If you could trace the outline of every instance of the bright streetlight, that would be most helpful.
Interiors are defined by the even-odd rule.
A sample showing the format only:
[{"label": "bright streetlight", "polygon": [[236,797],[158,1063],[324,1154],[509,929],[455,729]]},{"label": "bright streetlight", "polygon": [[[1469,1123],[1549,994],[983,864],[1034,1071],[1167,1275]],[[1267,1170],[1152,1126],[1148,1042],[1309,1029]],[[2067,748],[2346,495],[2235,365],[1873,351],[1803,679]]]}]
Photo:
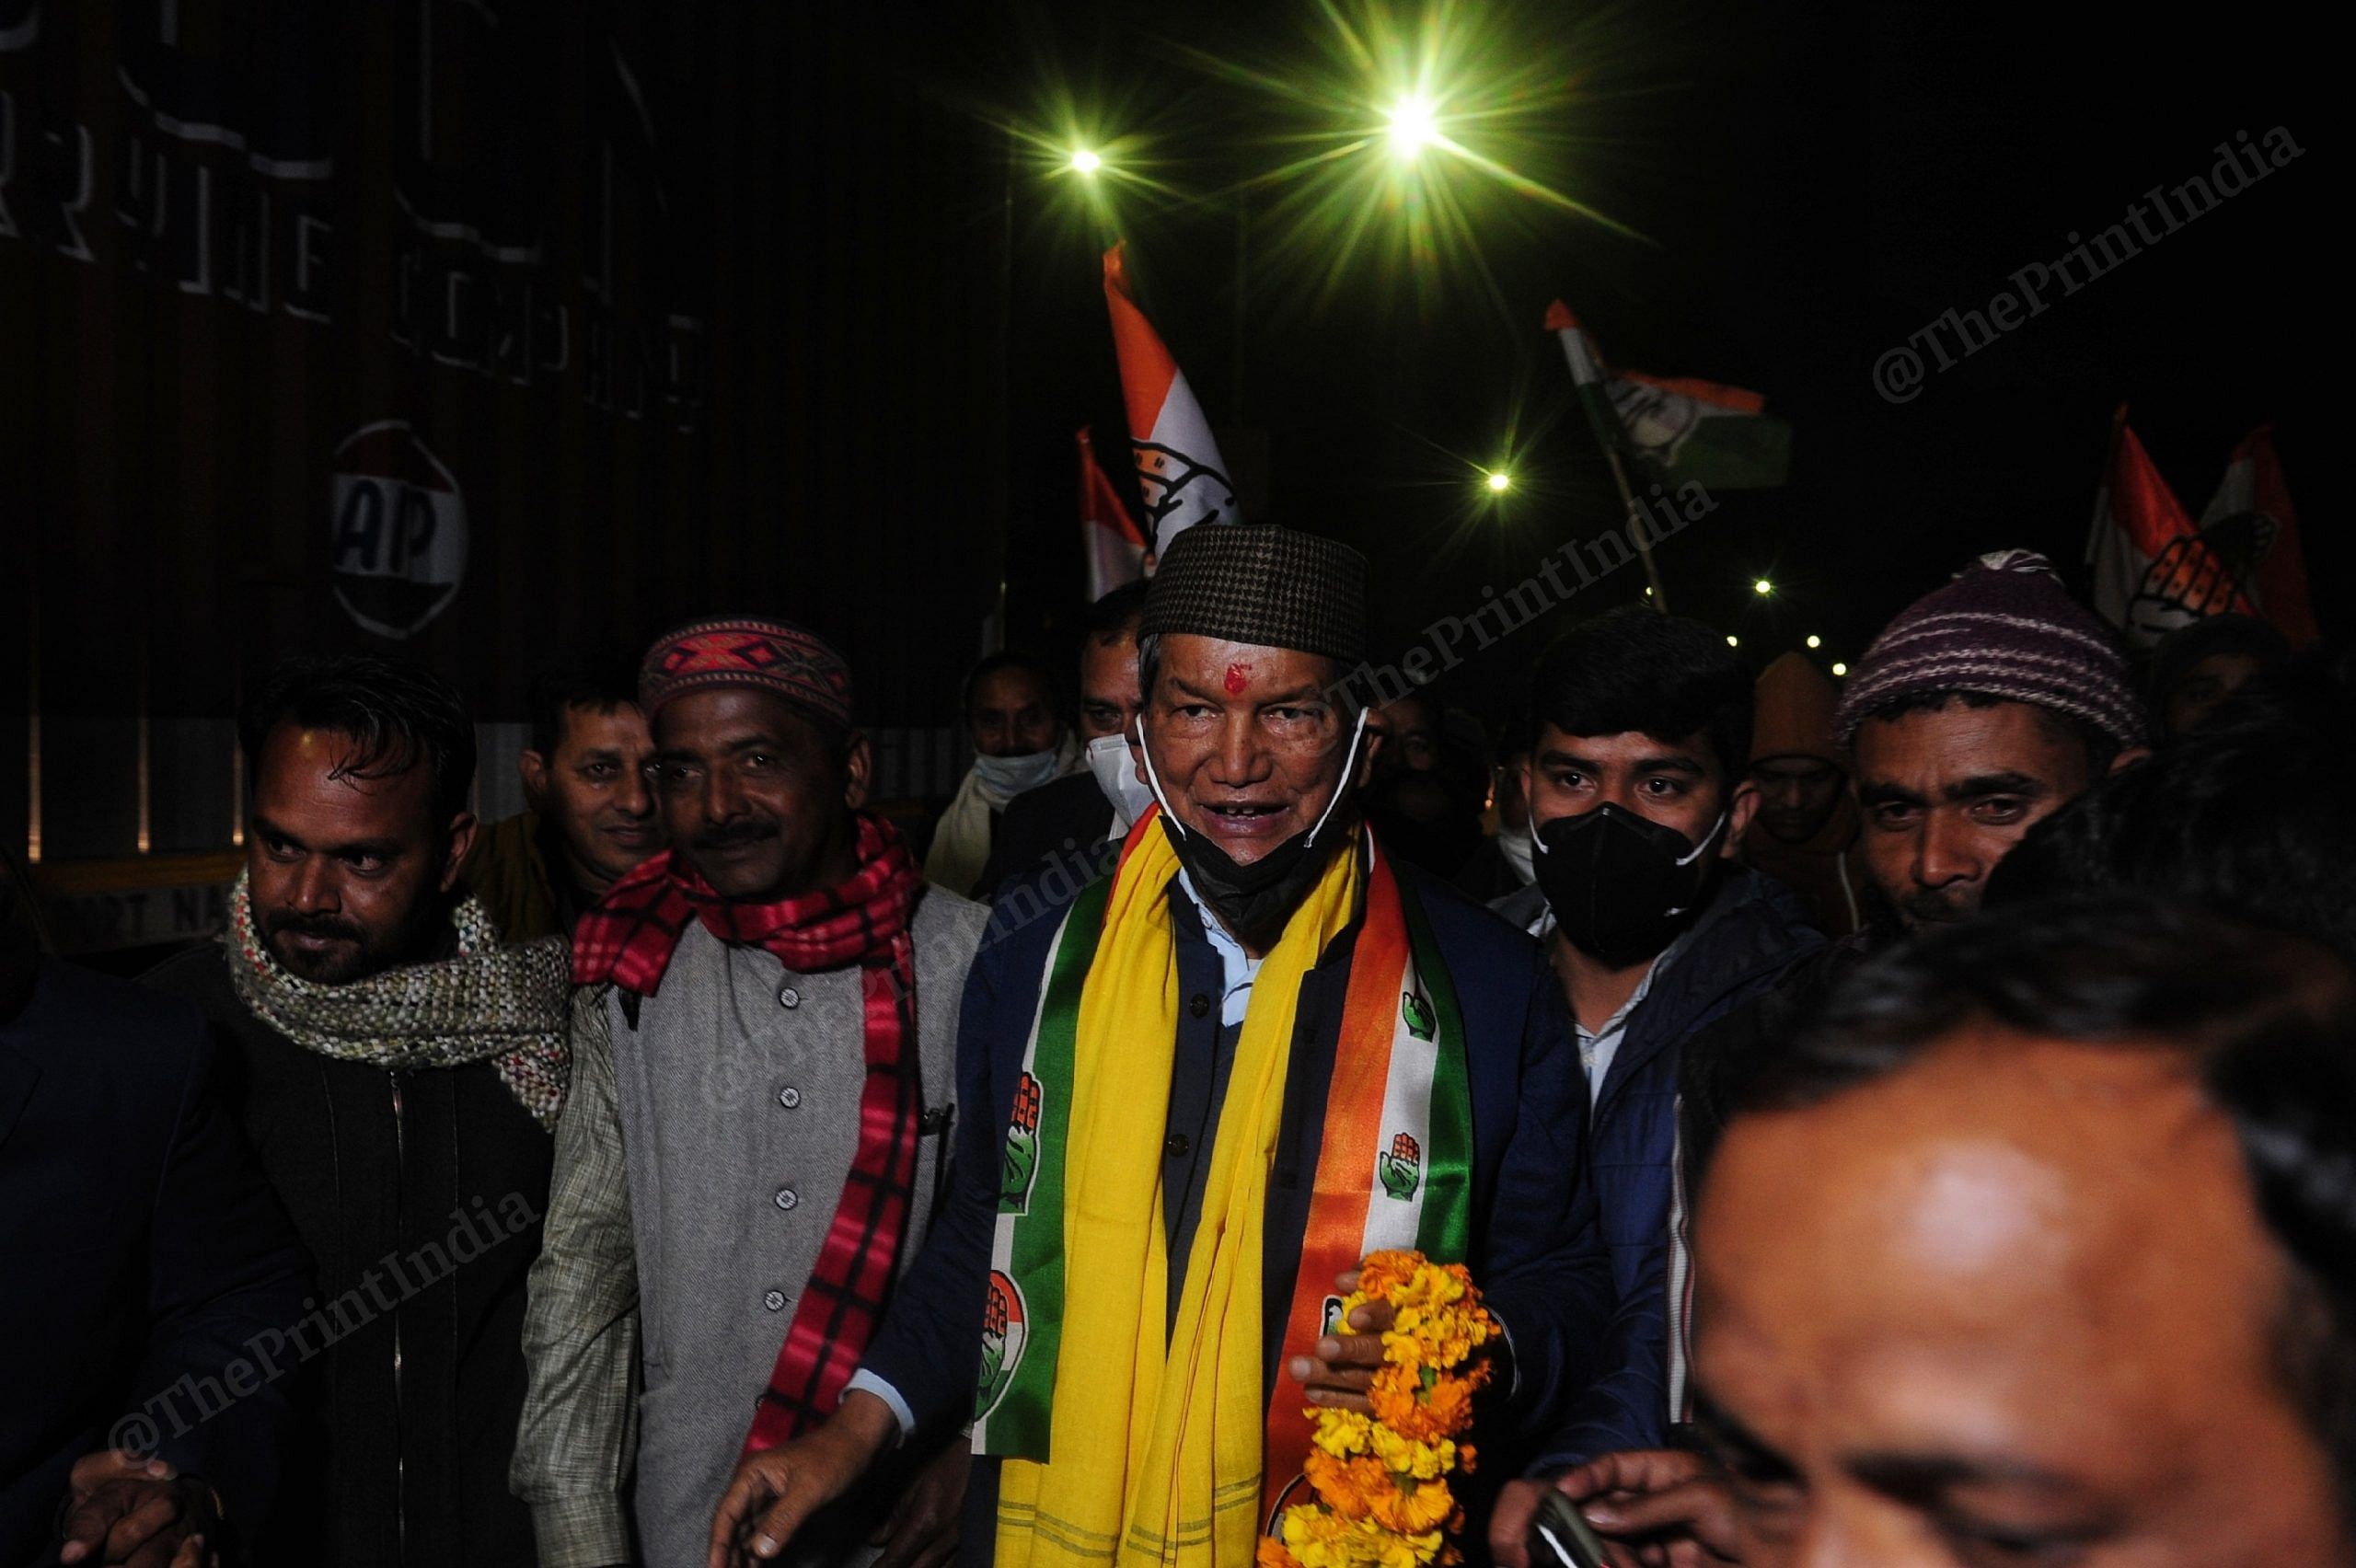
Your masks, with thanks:
[{"label": "bright streetlight", "polygon": [[1821,644],[1821,640],[1819,636],[1811,634],[1807,638],[1806,642],[1807,647],[1812,650],[1819,648]]},{"label": "bright streetlight", "polygon": [[1848,668],[1845,663],[1836,663],[1831,665],[1831,674],[1837,677],[1845,677],[1848,672]]},{"label": "bright streetlight", "polygon": [[1083,176],[1093,176],[1103,167],[1102,156],[1092,150],[1084,147],[1076,149],[1071,153],[1067,165],[1074,172]]},{"label": "bright streetlight", "polygon": [[1755,581],[1752,585],[1754,593],[1760,595],[1767,595],[1773,593],[1773,584],[1769,580],[1761,578]]},{"label": "bright streetlight", "polygon": [[1428,98],[1420,94],[1412,94],[1401,99],[1387,111],[1390,146],[1394,156],[1403,162],[1413,162],[1424,150],[1440,140],[1436,110]]},{"label": "bright streetlight", "polygon": [[1502,494],[1511,487],[1512,482],[1511,476],[1507,472],[1499,470],[1488,472],[1484,479],[1485,486],[1493,493]]},{"label": "bright streetlight", "polygon": [[1727,636],[1726,640],[1730,647],[1738,647],[1738,639],[1736,635],[1730,634]]}]

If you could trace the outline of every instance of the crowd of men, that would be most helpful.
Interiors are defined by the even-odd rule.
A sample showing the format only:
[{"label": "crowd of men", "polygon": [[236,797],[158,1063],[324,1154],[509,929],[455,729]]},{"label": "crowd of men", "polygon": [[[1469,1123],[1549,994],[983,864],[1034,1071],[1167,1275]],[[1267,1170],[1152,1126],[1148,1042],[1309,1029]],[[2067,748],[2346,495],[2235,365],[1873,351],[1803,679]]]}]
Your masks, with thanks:
[{"label": "crowd of men", "polygon": [[24,895],[0,882],[0,1165],[9,1397],[0,1412],[0,1562],[339,1567],[1245,1562],[1301,1477],[1314,1408],[1365,1408],[1391,1308],[1337,1311],[1366,1253],[1403,1246],[1467,1263],[1501,1326],[1463,1495],[1465,1552],[1520,1568],[1550,1493],[1578,1507],[1617,1564],[2356,1564],[2356,820],[2342,799],[2356,748],[2350,663],[2232,617],[2193,623],[2136,668],[2035,554],[1989,554],[1897,615],[1841,686],[1795,652],[1754,676],[1718,630],[1632,606],[1530,637],[1525,719],[1495,740],[1425,690],[1368,709],[1341,677],[1366,658],[1366,563],[1343,544],[1275,525],[1203,525],[1090,612],[1074,672],[1001,653],[961,694],[975,761],[926,840],[878,809],[855,672],[809,628],[754,616],[682,625],[628,663],[537,682],[521,818],[476,822],[474,727],[452,686],[417,663],[366,655],[288,660],[240,714],[252,812],[226,931],[127,984],[41,954]]}]

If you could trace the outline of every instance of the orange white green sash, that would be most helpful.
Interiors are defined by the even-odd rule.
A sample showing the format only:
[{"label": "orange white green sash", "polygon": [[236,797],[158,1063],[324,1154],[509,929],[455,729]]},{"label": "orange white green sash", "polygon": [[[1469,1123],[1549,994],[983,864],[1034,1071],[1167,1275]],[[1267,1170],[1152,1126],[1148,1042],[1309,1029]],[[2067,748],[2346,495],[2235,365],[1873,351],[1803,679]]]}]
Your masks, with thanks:
[{"label": "orange white green sash", "polygon": [[[1263,1389],[1259,1233],[1300,981],[1364,905],[1350,963],[1310,1216],[1282,1341],[1286,1356],[1305,1351],[1322,1329],[1335,1277],[1379,1247],[1415,1247],[1444,1262],[1462,1259],[1469,1229],[1471,1122],[1461,1015],[1424,917],[1368,836],[1332,866],[1262,965],[1246,1026],[1215,1144],[1213,1185],[1231,1203],[1217,1263],[1198,1235],[1164,1361],[1165,1286],[1135,1277],[1165,1267],[1158,1160],[1139,1159],[1135,1147],[1161,1142],[1175,1043],[1176,962],[1165,908],[1175,859],[1151,812],[1134,829],[1116,871],[1076,899],[1051,945],[1006,1141],[986,1319],[975,1449],[1013,1459],[1001,1493],[1000,1555],[1032,1562],[1110,1561],[1139,1553],[1211,1562],[1240,1528],[1247,1537],[1305,1457],[1309,1431],[1296,1384]],[[1068,1361],[1104,1366],[1106,1289],[1118,1291],[1115,1338],[1137,1341],[1138,1366],[1118,1367],[1123,1397],[1086,1423],[1060,1407],[1072,1399],[1092,1408],[1103,1395]],[[1115,1283],[1067,1274],[1068,1254],[1083,1235],[1103,1238],[1107,1197],[1117,1197],[1114,1223],[1140,1228],[1133,1248],[1114,1247]],[[1221,1457],[1189,1453],[1172,1427],[1217,1426]],[[1154,1407],[1199,1405],[1204,1418],[1161,1423]],[[1232,1447],[1234,1413],[1257,1410],[1240,1453]],[[1120,1103],[1103,1104],[1105,1073],[1124,1079]],[[1216,1402],[1188,1379],[1216,1377],[1223,1384]],[[1127,1456],[1108,1476],[1099,1447]],[[1078,1321],[1092,1352],[1077,1349],[1067,1331]]]}]

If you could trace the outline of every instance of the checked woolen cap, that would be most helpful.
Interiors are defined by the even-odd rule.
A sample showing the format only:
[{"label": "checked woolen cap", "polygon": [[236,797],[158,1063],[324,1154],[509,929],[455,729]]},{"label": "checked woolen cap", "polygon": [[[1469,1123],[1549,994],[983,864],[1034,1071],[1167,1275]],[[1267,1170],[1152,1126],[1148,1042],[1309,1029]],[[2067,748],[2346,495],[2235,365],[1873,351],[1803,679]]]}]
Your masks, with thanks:
[{"label": "checked woolen cap", "polygon": [[853,686],[848,663],[832,646],[810,631],[784,621],[754,617],[698,621],[664,635],[648,651],[640,672],[641,706],[650,721],[664,704],[685,692],[714,686],[750,686],[769,690],[828,729],[848,729],[851,724]]},{"label": "checked woolen cap", "polygon": [[1265,524],[1197,525],[1183,531],[1161,557],[1148,591],[1139,633],[1141,637],[1187,634],[1323,655],[1349,664],[1362,660],[1365,639],[1368,562],[1357,551],[1333,539]]},{"label": "checked woolen cap", "polygon": [[1837,739],[1847,747],[1863,721],[1920,694],[1943,693],[1979,695],[2037,705],[2090,725],[2126,747],[2142,744],[2146,731],[2142,702],[2130,681],[2125,661],[2107,627],[2068,594],[2046,557],[2015,548],[1984,555],[1897,617],[1873,643],[1849,679],[1834,721]]}]

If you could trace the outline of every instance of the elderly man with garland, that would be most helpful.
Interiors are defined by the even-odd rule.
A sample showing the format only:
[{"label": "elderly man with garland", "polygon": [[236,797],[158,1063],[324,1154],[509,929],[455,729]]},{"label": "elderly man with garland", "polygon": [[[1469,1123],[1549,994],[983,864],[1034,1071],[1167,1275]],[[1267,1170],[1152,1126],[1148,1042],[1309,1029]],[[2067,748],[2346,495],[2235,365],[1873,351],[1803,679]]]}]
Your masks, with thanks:
[{"label": "elderly man with garland", "polygon": [[962,1553],[967,1562],[1104,1562],[1117,1548],[1188,1564],[1248,1562],[1276,1507],[1298,1500],[1312,1405],[1361,1409],[1392,1309],[1379,1303],[1334,1318],[1365,1254],[1400,1246],[1469,1264],[1511,1342],[1477,1438],[1500,1464],[1595,1378],[1612,1295],[1583,1170],[1587,1095],[1558,988],[1535,944],[1438,882],[1395,861],[1352,813],[1369,753],[1366,716],[1336,698],[1336,675],[1362,656],[1365,560],[1339,543],[1272,526],[1217,526],[1184,532],[1154,578],[1142,624],[1137,768],[1158,800],[1129,835],[1114,873],[986,945],[967,988],[960,1044],[961,1098],[972,1107],[941,1220],[836,1416],[803,1439],[744,1465],[713,1527],[711,1562],[767,1561],[895,1443],[963,1426],[980,1404]]},{"label": "elderly man with garland", "polygon": [[297,1426],[260,1562],[348,1568],[532,1563],[530,1520],[503,1485],[525,1375],[520,1344],[526,1282],[547,1203],[553,1125],[568,1082],[566,952],[560,940],[504,946],[478,901],[460,895],[459,869],[477,830],[467,806],[476,764],[474,732],[456,692],[420,665],[375,656],[291,660],[269,678],[240,720],[253,796],[247,858],[223,940],[167,961],[147,982],[191,998],[213,1022],[237,1115],[317,1267],[316,1316],[289,1329]]},{"label": "elderly man with garland", "polygon": [[[654,792],[673,847],[636,866],[574,929],[574,1093],[558,1134],[556,1190],[525,1337],[533,1375],[512,1478],[533,1509],[543,1568],[622,1563],[684,1568],[702,1563],[714,1510],[739,1458],[785,1443],[836,1406],[892,1290],[923,1240],[952,1134],[957,998],[987,918],[984,908],[928,884],[896,829],[864,810],[872,754],[853,722],[853,679],[840,654],[809,631],[780,621],[745,618],[691,624],[657,641],[641,666],[640,699],[655,738]],[[945,1554],[969,1464],[962,1446],[913,1445],[804,1540],[802,1562],[852,1562],[872,1539],[889,1565]]]}]

